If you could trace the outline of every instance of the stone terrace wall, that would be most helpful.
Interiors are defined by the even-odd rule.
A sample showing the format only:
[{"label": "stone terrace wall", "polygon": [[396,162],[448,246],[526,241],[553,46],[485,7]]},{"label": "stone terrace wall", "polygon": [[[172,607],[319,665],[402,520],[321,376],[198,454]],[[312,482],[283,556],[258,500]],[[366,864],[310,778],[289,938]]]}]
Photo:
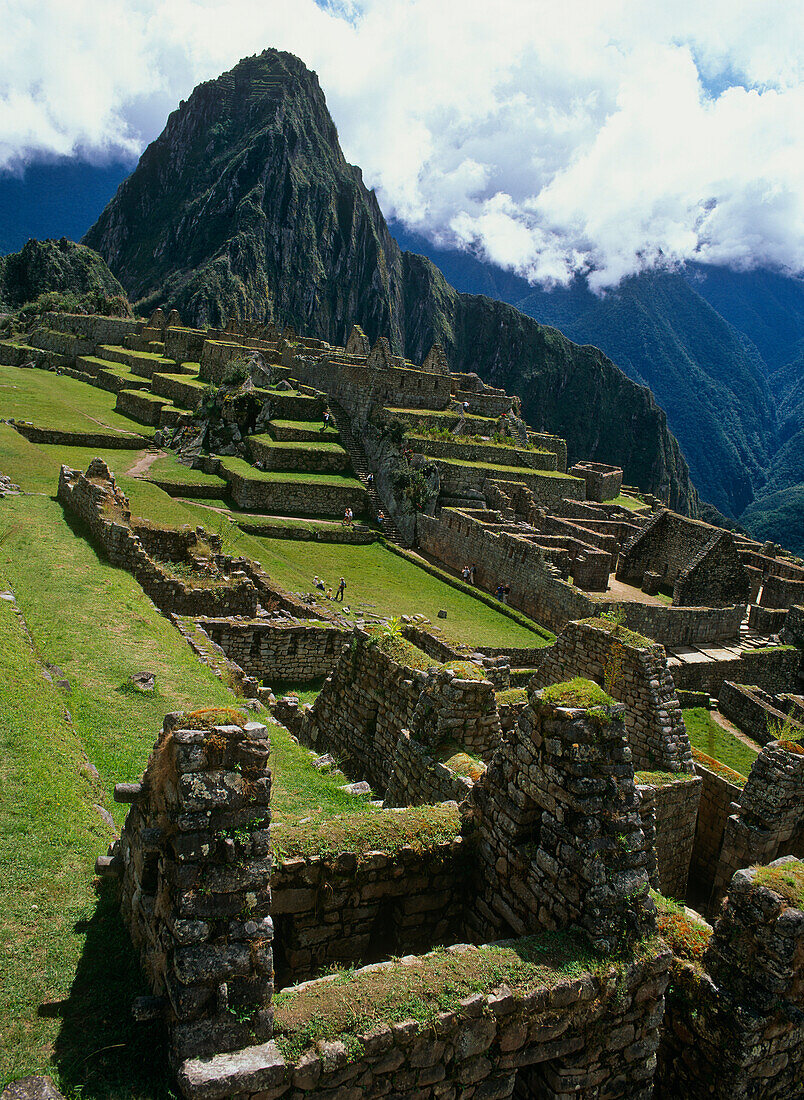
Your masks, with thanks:
[{"label": "stone terrace wall", "polygon": [[[375,851],[359,857],[347,851],[337,856],[289,857],[276,864],[272,877],[272,914],[275,926],[274,953],[277,989],[307,979],[331,965],[361,965],[392,956],[429,950],[435,945],[452,942],[459,934],[466,875],[462,838],[418,852],[408,847],[394,854]],[[275,835],[281,844],[281,826]]]},{"label": "stone terrace wall", "polygon": [[223,567],[230,568],[234,574],[228,582],[210,576],[211,583],[194,585],[171,575],[146,552],[141,540],[129,526],[130,510],[128,499],[116,486],[114,478],[102,460],[94,459],[86,474],[61,466],[57,498],[65,508],[86,524],[94,542],[103,549],[111,563],[130,571],[160,611],[182,615],[255,615],[260,594],[251,579],[237,567],[233,559],[217,556],[218,576],[223,577]]},{"label": "stone terrace wall", "polygon": [[[413,1020],[378,1025],[361,1038],[363,1054],[351,1055],[342,1041],[325,1042],[303,1053],[297,1062],[287,1063],[272,1042],[214,1064],[196,1060],[183,1065],[178,1082],[188,1100],[279,1100],[304,1100],[309,1097],[333,1100],[378,1100],[381,1096],[412,1100],[498,1100],[511,1096],[561,1100],[571,1097],[609,1097],[613,1100],[649,1100],[671,954],[652,944],[641,960],[626,963],[616,983],[601,973],[563,977],[525,993],[500,988],[463,999],[457,1011],[438,1013],[434,1024],[422,1025]],[[380,964],[392,984],[395,969],[411,964],[408,959]],[[461,955],[472,954],[476,948],[458,945],[449,950]],[[328,979],[324,978],[303,987],[311,993]],[[356,980],[377,967],[355,973]],[[348,983],[342,992],[349,997]]]},{"label": "stone terrace wall", "polygon": [[790,727],[789,737],[797,739],[804,738],[804,727],[781,708],[784,703],[758,688],[739,685],[725,680],[718,698],[718,708],[724,716],[734,723],[744,732],[763,745],[777,737],[772,728],[773,724],[784,725],[788,723]]},{"label": "stone terrace wall", "polygon": [[682,900],[686,897],[687,885],[695,835],[702,781],[698,776],[683,776],[672,782],[649,782],[637,775],[637,788],[640,794],[640,813],[644,822],[648,815],[653,815],[655,824],[654,842],[658,869],[658,888],[662,894]]},{"label": "stone terrace wall", "polygon": [[355,516],[362,516],[366,505],[366,491],[361,485],[353,487],[334,484],[321,484],[302,481],[273,481],[260,478],[257,471],[251,476],[244,476],[228,469],[220,463],[216,472],[227,481],[232,500],[241,509],[280,515],[341,516],[347,507],[351,508]]},{"label": "stone terrace wall", "polygon": [[222,650],[249,675],[261,680],[268,679],[288,680],[303,683],[328,675],[334,668],[339,659],[345,642],[351,634],[351,629],[324,622],[299,621],[241,620],[200,618],[197,623]]},{"label": "stone terrace wall", "polygon": [[547,649],[532,681],[532,686],[542,687],[578,676],[603,684],[612,696],[628,706],[624,718],[635,765],[639,769],[693,772],[691,748],[672,679],[668,670],[664,651],[660,645],[654,644],[641,648],[620,637],[609,628],[590,622],[572,622],[562,631],[553,647]]},{"label": "stone terrace wall", "polygon": [[756,881],[756,869],[740,870],[731,881],[728,897],[703,958],[703,970],[677,958],[673,963],[657,1071],[657,1100],[704,1100],[732,1100],[737,1097],[785,1100],[802,1096],[801,1069],[804,1055],[804,913]]},{"label": "stone terrace wall", "polygon": [[582,461],[575,464],[569,472],[575,476],[583,478],[586,484],[586,498],[591,501],[602,502],[615,499],[620,493],[623,477],[623,472],[621,468],[590,462]]},{"label": "stone terrace wall", "polygon": [[599,950],[607,953],[630,938],[640,936],[653,927],[653,912],[648,896],[648,855],[620,704],[602,708],[597,718],[587,711],[546,704],[534,693],[516,728],[501,744],[484,775],[476,783],[469,798],[465,831],[475,846],[476,901],[467,914],[468,927],[476,941],[575,925],[585,929]]},{"label": "stone terrace wall", "polygon": [[724,606],[748,602],[749,583],[731,534],[713,526],[664,510],[657,513],[638,534],[621,551],[617,572],[617,578],[641,588],[646,571],[658,574],[662,588],[674,587],[674,603],[688,605]]},{"label": "stone terrace wall", "polygon": [[769,742],[757,757],[741,795],[738,811],[730,816],[726,822],[718,867],[715,876],[710,904],[714,910],[736,871],[752,863],[766,864],[783,855],[804,856],[804,749],[798,746],[787,748],[790,742]]},{"label": "stone terrace wall", "polygon": [[511,586],[510,604],[552,630],[559,631],[570,621],[591,617],[615,606],[622,609],[625,625],[668,646],[736,639],[746,609],[742,605],[726,608],[695,608],[596,600],[555,574],[537,544],[505,532],[493,532],[462,512],[443,508],[438,518],[422,515],[417,518],[417,540],[421,549],[453,569],[460,570],[468,561],[477,563],[477,585],[487,591],[493,591],[500,582]]},{"label": "stone terrace wall", "polygon": [[162,998],[175,1061],[230,1051],[271,1036],[272,955],[270,813],[271,776],[266,766],[270,750],[265,726],[256,723],[181,730],[178,715],[169,715],[141,783],[117,787],[115,797],[133,803],[111,864],[122,874],[122,913],[153,994]]},{"label": "stone terrace wall", "polygon": [[756,685],[773,695],[796,689],[801,667],[801,652],[795,649],[776,648],[764,651],[744,650],[740,657],[728,660],[716,660],[691,663],[683,662],[671,668],[671,675],[677,688],[692,691],[702,691],[714,698],[718,697],[723,684],[727,680],[737,683]]},{"label": "stone terrace wall", "polygon": [[376,647],[368,644],[368,634],[357,632],[325,683],[311,710],[307,714],[300,730],[300,740],[324,753],[328,752],[341,762],[345,771],[353,777],[367,780],[376,791],[384,792],[387,786],[400,730],[409,728],[417,700],[426,679],[426,673],[400,665]]},{"label": "stone terrace wall", "polygon": [[695,769],[702,782],[690,868],[690,880],[697,895],[709,898],[717,870],[726,823],[742,793],[742,785],[730,781],[697,758],[695,762]]},{"label": "stone terrace wall", "polygon": [[451,380],[449,376],[400,367],[382,368],[365,366],[343,361],[332,355],[318,360],[307,356],[295,356],[290,364],[295,378],[325,391],[344,406],[350,414],[363,419],[370,409],[387,405],[396,407],[443,410],[449,404],[451,393]]},{"label": "stone terrace wall", "polygon": [[760,605],[773,608],[790,608],[796,605],[804,604],[804,580],[795,580],[772,576],[765,579],[759,601]]},{"label": "stone terrace wall", "polygon": [[397,742],[389,780],[384,799],[385,807],[401,807],[425,805],[448,801],[462,802],[472,789],[472,779],[460,776],[428,754],[427,750],[411,736],[409,731],[403,729]]},{"label": "stone terrace wall", "polygon": [[[407,777],[406,784],[416,791],[431,789],[452,800],[462,789],[462,785],[441,785],[442,776],[430,754],[441,744],[454,742],[472,752],[487,753],[499,742],[500,728],[493,683],[460,678],[453,670],[433,667],[425,671],[404,666],[384,652],[366,633],[357,628],[312,707],[305,712],[299,731],[300,740],[323,752],[331,753],[351,775],[367,780],[375,791],[385,793],[394,771],[419,761],[429,774]],[[408,731],[425,751],[418,755],[398,746],[403,731]],[[391,795],[398,798],[403,787],[396,782]],[[405,763],[397,754],[399,750],[407,758]]]}]

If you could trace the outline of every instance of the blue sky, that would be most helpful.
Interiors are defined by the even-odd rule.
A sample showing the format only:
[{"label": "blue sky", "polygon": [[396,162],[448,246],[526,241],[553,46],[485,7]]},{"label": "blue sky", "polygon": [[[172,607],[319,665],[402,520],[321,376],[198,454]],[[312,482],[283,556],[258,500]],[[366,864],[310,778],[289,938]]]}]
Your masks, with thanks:
[{"label": "blue sky", "polygon": [[319,75],[348,158],[362,167],[386,214],[440,243],[468,248],[534,281],[562,283],[582,272],[601,290],[645,266],[695,259],[744,267],[760,264],[800,273],[804,263],[804,5],[781,0],[672,0],[549,0],[331,0],[105,0],[101,10],[94,0],[0,0],[0,169],[20,173],[25,165],[49,157],[130,162],[159,133],[170,110],[202,80],[214,77],[245,56],[272,45],[298,54]]}]

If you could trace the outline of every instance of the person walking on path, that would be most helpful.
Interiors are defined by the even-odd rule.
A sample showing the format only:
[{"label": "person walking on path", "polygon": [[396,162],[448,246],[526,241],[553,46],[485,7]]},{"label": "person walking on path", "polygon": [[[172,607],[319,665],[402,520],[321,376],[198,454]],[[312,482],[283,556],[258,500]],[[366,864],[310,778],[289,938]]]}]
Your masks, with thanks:
[{"label": "person walking on path", "polygon": [[338,601],[343,602],[344,594],[346,583],[344,577],[341,577],[339,583],[337,591],[335,596],[335,600]]}]

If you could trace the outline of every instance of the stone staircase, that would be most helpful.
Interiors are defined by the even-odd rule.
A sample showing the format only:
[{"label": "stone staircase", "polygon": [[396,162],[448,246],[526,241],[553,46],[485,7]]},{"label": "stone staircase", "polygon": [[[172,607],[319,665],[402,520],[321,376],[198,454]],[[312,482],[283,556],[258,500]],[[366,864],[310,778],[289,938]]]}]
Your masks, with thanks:
[{"label": "stone staircase", "polygon": [[[370,470],[366,456],[362,446],[352,431],[348,415],[340,404],[330,399],[329,407],[335,421],[340,437],[340,442],[349,455],[355,475],[365,487],[369,502],[368,508],[374,520],[378,522],[385,538],[399,546],[405,546],[401,532],[387,512],[373,484],[369,484],[368,477]],[[379,522],[378,513],[382,509],[385,518]]]}]

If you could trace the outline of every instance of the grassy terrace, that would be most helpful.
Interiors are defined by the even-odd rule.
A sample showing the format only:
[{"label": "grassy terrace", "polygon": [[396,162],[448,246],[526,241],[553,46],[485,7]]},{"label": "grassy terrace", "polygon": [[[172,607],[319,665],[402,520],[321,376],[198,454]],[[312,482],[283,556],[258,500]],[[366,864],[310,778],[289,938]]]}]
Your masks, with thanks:
[{"label": "grassy terrace", "polygon": [[[377,1024],[413,1019],[422,1027],[433,1026],[438,1012],[459,1010],[461,999],[474,994],[484,994],[505,985],[515,994],[523,994],[539,989],[549,990],[557,985],[611,968],[614,958],[594,955],[581,933],[552,932],[482,947],[440,948],[411,962],[395,960],[385,968],[369,971],[343,971],[324,981],[297,989],[287,988],[274,996],[276,1041],[285,1056],[293,1059],[320,1040],[342,1039],[352,1057],[359,1056],[362,1046],[359,1036],[369,1033]],[[651,955],[659,945],[654,939],[637,944],[630,955],[615,960],[622,965]],[[617,996],[616,980],[603,996]]]},{"label": "grassy terrace", "polygon": [[34,369],[25,369],[0,365],[0,405],[4,419],[27,420],[39,427],[75,432],[97,433],[110,431],[131,434],[143,434],[142,427],[114,410],[116,395],[65,375]]},{"label": "grassy terrace", "polygon": [[353,477],[328,473],[324,474],[288,471],[261,471],[253,467],[244,460],[232,457],[228,457],[220,459],[221,469],[237,475],[251,481],[268,482],[292,482],[353,488],[362,490],[364,487],[358,479]]},{"label": "grassy terrace", "polygon": [[616,498],[604,502],[607,504],[616,505],[631,510],[649,509],[649,506],[642,501],[625,494],[621,494]]},{"label": "grassy terrace", "polygon": [[526,466],[510,466],[478,461],[473,461],[435,456],[431,460],[437,464],[446,464],[460,468],[467,467],[488,470],[490,475],[501,479],[520,477],[524,474],[546,478],[579,481],[575,476],[557,471],[541,470]]},{"label": "grassy terrace", "polygon": [[[321,431],[323,422],[321,418],[311,421],[276,419],[272,418],[270,423],[279,428],[300,430],[314,432],[318,432],[321,436],[322,440],[337,438],[337,430],[330,426],[326,431]],[[265,439],[268,437],[262,436],[258,436],[259,439]]]},{"label": "grassy terrace", "polygon": [[185,486],[211,486],[223,490],[226,484],[224,480],[216,475],[207,474],[201,470],[189,468],[178,461],[174,455],[168,454],[159,456],[149,467],[147,476],[153,480],[162,483]]},{"label": "grassy terrace", "polygon": [[759,753],[759,746],[755,749],[713,720],[709,712],[704,708],[691,708],[683,711],[684,718],[691,744],[694,748],[743,776],[747,777]]},{"label": "grassy terrace", "polygon": [[296,451],[301,450],[311,452],[342,455],[345,451],[341,444],[334,440],[327,442],[324,436],[320,441],[299,442],[293,441],[275,441],[269,434],[260,434],[249,437],[251,441],[267,449],[279,451]]},{"label": "grassy terrace", "polygon": [[440,623],[437,614],[440,609],[447,610],[447,619],[444,624],[450,633],[474,645],[530,647],[546,644],[546,639],[535,631],[505,616],[467,592],[450,587],[415,564],[395,554],[380,543],[365,545],[349,545],[284,541],[279,539],[251,537],[248,552],[257,557],[268,573],[287,589],[294,592],[311,592],[313,575],[318,575],[335,588],[341,575],[347,580],[345,603],[353,613],[373,613],[380,616],[422,613],[435,623]]}]

